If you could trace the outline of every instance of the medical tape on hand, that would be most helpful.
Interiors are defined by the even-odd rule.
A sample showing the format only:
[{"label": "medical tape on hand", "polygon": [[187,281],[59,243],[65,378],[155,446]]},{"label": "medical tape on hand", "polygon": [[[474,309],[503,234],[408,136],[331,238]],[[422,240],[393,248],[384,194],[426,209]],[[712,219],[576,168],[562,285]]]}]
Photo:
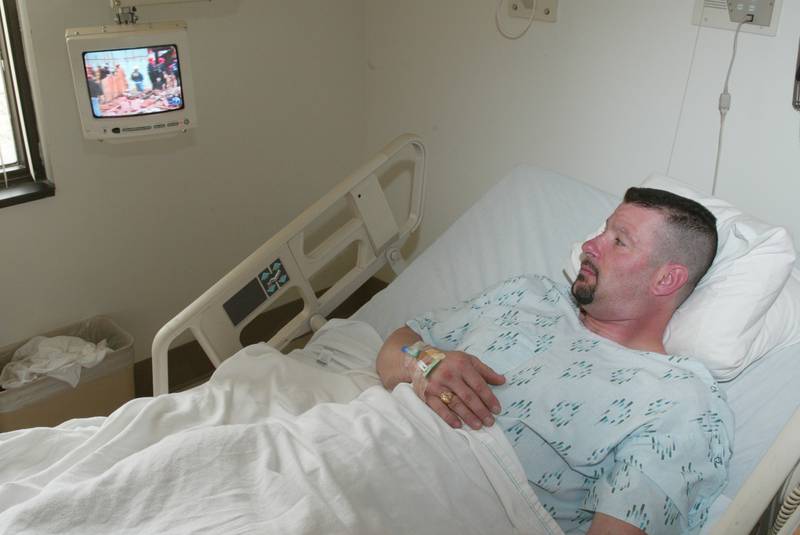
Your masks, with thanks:
[{"label": "medical tape on hand", "polygon": [[[446,354],[431,346],[427,346],[421,341],[409,346],[404,346],[402,350],[405,356],[404,365],[411,378],[412,387],[419,397],[424,400],[428,382],[427,378],[434,369],[446,356]],[[430,357],[430,361],[424,362],[426,357]]]}]

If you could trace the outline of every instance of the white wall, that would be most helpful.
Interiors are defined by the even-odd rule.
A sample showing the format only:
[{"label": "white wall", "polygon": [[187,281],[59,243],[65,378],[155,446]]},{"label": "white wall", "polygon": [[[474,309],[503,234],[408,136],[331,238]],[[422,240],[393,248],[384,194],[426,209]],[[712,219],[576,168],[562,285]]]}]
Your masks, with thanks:
[{"label": "white wall", "polygon": [[85,141],[81,135],[64,40],[65,28],[110,23],[109,0],[27,0],[24,4],[31,34],[30,62],[37,71],[41,97],[37,104],[50,175],[57,185],[56,197],[0,210],[0,303],[0,346],[96,314],[109,314],[136,337],[137,359],[149,357],[152,338],[158,328],[293,217],[361,163],[365,133],[364,0],[310,1],[229,0],[164,6],[144,6],[138,11],[142,20],[184,20],[188,22],[200,126],[189,135],[166,140],[113,145]]},{"label": "white wall", "polygon": [[[430,150],[427,208],[417,251],[429,244],[459,214],[518,162],[534,163],[571,175],[618,194],[653,171],[666,171],[707,191],[711,186],[718,122],[716,103],[730,56],[733,32],[702,28],[674,156],[669,160],[697,27],[689,25],[693,0],[664,2],[633,0],[560,0],[556,24],[537,23],[523,39],[508,42],[494,29],[494,0],[310,0],[223,0],[139,9],[142,20],[188,20],[201,126],[189,136],[160,142],[107,145],[81,139],[63,36],[66,27],[108,23],[108,0],[26,0],[33,49],[30,53],[42,90],[38,105],[50,172],[57,185],[56,197],[0,210],[0,296],[0,345],[95,314],[110,314],[137,337],[137,358],[148,357],[153,334],[168,319],[376,149],[402,131],[421,133]],[[793,206],[800,193],[800,118],[789,105],[800,26],[800,2],[786,0],[777,38],[743,34],[731,83],[733,109],[729,115],[718,194],[769,221],[787,226],[800,239],[800,223]]]},{"label": "white wall", "polygon": [[[719,120],[717,102],[731,55],[733,32],[702,27],[671,167],[670,155],[697,29],[690,24],[694,0],[659,1],[625,0],[559,0],[558,23],[535,23],[527,36],[513,42],[502,37],[494,27],[495,0],[371,0],[366,3],[368,112],[367,117],[368,149],[402,131],[416,131],[427,141],[430,157],[425,217],[418,250],[430,243],[453,219],[520,161],[537,164],[580,179],[618,195],[654,171],[667,172],[707,192],[711,188]],[[800,1],[786,0],[783,5],[777,38],[742,33],[730,87],[734,105],[728,116],[717,194],[766,220],[789,227],[800,246],[800,222],[795,207],[800,191],[800,115],[791,108],[791,93],[800,29]]]}]

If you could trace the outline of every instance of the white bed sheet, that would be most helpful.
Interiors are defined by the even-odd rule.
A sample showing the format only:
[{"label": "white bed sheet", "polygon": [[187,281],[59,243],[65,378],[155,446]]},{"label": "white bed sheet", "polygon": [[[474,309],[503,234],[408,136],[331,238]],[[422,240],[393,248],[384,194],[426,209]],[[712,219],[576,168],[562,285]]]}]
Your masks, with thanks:
[{"label": "white bed sheet", "polygon": [[366,323],[331,322],[332,329],[320,333],[311,344],[312,352],[295,352],[288,358],[264,343],[248,347],[224,363],[204,385],[183,393],[134,400],[107,418],[76,420],[58,427],[24,430],[0,435],[0,533],[237,533],[350,534],[434,532],[443,534],[522,533],[561,534],[560,529],[540,505],[502,431],[496,428],[477,432],[453,431],[418,399],[408,384],[389,392],[377,384],[373,371],[336,374],[298,362],[324,353],[336,360],[340,354],[369,361],[380,347],[380,339]]},{"label": "white bed sheet", "polygon": [[[541,273],[566,282],[562,272],[573,242],[580,241],[614,210],[620,199],[569,177],[533,166],[518,166],[465,213],[406,269],[395,281],[352,316],[371,324],[384,337],[407,320],[434,307],[449,306],[474,294],[494,283],[520,273]],[[800,403],[800,343],[763,358],[733,381],[722,384],[736,418],[735,440],[729,482],[711,512],[709,527],[731,500]]]}]

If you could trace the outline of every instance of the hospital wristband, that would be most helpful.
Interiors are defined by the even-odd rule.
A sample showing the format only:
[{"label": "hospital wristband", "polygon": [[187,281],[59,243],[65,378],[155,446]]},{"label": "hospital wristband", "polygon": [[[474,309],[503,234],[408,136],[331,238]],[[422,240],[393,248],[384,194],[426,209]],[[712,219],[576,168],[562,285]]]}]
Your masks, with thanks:
[{"label": "hospital wristband", "polygon": [[[446,354],[431,346],[427,345],[422,341],[418,341],[411,345],[402,347],[402,352],[408,355],[414,359],[416,367],[422,372],[423,377],[427,377],[433,370],[446,356]],[[421,359],[424,356],[429,356],[431,360],[428,363]]]},{"label": "hospital wristband", "polygon": [[[423,374],[423,377],[427,377],[440,362],[446,358],[446,354],[433,347],[428,347],[422,351],[420,357],[417,358],[417,366]],[[431,357],[431,361],[428,364],[421,359],[421,356],[429,356]]]}]

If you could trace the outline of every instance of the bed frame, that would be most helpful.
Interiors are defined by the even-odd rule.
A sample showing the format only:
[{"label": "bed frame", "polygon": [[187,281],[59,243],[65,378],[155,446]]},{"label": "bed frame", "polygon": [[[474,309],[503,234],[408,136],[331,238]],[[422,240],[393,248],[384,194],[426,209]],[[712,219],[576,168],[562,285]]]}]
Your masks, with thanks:
[{"label": "bed frame", "polygon": [[[419,137],[407,133],[397,138],[271,238],[160,329],[154,338],[152,349],[154,395],[168,393],[168,351],[172,343],[187,330],[191,332],[215,367],[242,348],[241,332],[252,319],[281,302],[281,297],[293,287],[297,290],[303,302],[303,309],[277,332],[267,343],[281,350],[292,340],[324,325],[327,315],[387,263],[397,274],[406,266],[400,249],[421,222],[424,198],[425,148]],[[398,223],[387,198],[386,185],[380,179],[393,169],[392,163],[413,163],[407,219]],[[356,247],[356,265],[323,293],[317,297],[311,278],[338,260],[354,243]],[[328,228],[329,236],[310,251],[306,251],[306,236],[319,229],[319,220],[330,215],[330,211],[343,204],[350,217],[334,229]]]},{"label": "bed frame", "polygon": [[[168,393],[168,349],[175,339],[185,331],[190,331],[216,366],[242,348],[240,337],[242,329],[254,318],[274,305],[289,288],[297,288],[303,301],[303,310],[279,330],[267,343],[281,350],[294,338],[324,326],[326,316],[357,288],[388,263],[397,274],[406,266],[400,249],[421,221],[424,197],[425,147],[418,137],[407,134],[397,138],[366,163],[259,248],[165,325],[156,335],[152,346],[154,394]],[[711,535],[748,534],[776,498],[785,505],[800,501],[800,470],[796,469],[800,455],[800,409],[795,413],[720,519],[710,528]],[[409,151],[413,168],[408,217],[401,224],[396,221],[379,178],[391,164]],[[357,264],[318,298],[309,280],[353,243],[357,244]],[[321,216],[342,200],[346,201],[352,216],[311,252],[305,252],[306,233]],[[800,512],[784,507],[785,522],[780,531],[771,529],[774,520],[770,517],[766,524],[772,534],[791,535],[800,523]]]},{"label": "bed frame", "polygon": [[777,499],[778,507],[787,512],[782,527],[774,523],[779,518],[767,518],[765,523],[769,531],[759,529],[759,532],[781,535],[792,535],[800,526],[800,510],[797,506],[800,488],[800,409],[797,409],[782,430],[775,441],[745,482],[723,515],[710,531],[710,535],[747,534],[753,528],[778,494]]}]

